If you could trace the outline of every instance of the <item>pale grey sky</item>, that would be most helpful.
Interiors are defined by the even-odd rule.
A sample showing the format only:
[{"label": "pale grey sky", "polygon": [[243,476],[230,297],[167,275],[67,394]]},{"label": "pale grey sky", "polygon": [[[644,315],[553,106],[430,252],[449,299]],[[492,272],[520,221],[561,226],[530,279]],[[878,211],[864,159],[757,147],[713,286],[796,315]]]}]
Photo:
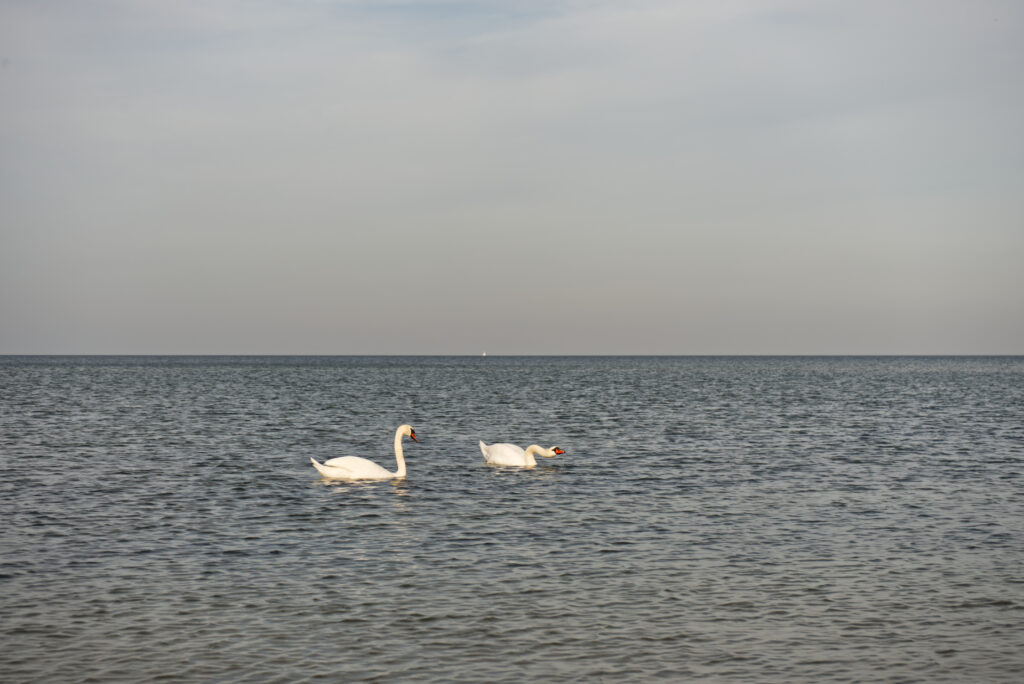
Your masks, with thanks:
[{"label": "pale grey sky", "polygon": [[431,354],[1024,354],[1024,3],[1016,1],[612,1],[302,0],[0,0],[0,353]]}]

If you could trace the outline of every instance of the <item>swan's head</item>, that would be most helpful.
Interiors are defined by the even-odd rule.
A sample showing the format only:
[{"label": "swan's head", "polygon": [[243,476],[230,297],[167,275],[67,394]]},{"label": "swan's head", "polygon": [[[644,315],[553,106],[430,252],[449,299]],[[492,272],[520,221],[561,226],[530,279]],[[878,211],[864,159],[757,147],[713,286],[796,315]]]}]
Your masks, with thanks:
[{"label": "swan's head", "polygon": [[544,454],[544,456],[550,458],[556,455],[564,454],[566,452],[560,448],[556,446],[550,448],[547,453]]},{"label": "swan's head", "polygon": [[413,441],[418,442],[418,440],[413,429],[410,425],[405,424],[400,426],[398,430],[400,435],[410,437]]}]

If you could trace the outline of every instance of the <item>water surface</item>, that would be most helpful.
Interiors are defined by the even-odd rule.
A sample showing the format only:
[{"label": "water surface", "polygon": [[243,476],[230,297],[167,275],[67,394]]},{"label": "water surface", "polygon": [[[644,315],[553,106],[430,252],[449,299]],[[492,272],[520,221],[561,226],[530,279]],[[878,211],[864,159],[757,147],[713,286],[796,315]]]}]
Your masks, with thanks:
[{"label": "water surface", "polygon": [[[466,681],[948,681],[1017,682],[1024,667],[1024,358],[882,358],[0,357],[0,677],[5,681]],[[406,443],[409,476],[400,481],[357,484],[325,483],[308,460],[363,455],[393,468],[392,433],[404,421],[414,425],[421,444]],[[569,452],[526,471],[485,466],[476,445],[479,439],[560,446]]]}]

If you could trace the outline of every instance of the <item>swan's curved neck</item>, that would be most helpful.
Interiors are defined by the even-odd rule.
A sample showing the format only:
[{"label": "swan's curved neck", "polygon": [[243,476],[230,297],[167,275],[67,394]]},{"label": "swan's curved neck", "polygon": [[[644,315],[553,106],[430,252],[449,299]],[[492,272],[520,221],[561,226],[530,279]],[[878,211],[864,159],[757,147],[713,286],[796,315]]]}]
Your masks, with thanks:
[{"label": "swan's curved neck", "polygon": [[526,465],[530,467],[537,465],[535,455],[541,454],[545,451],[544,447],[534,444],[527,447],[525,451]]},{"label": "swan's curved neck", "polygon": [[395,474],[396,477],[404,477],[406,474],[406,466],[403,453],[402,442],[403,435],[400,429],[395,433],[394,444],[394,448],[397,464],[397,470]]}]

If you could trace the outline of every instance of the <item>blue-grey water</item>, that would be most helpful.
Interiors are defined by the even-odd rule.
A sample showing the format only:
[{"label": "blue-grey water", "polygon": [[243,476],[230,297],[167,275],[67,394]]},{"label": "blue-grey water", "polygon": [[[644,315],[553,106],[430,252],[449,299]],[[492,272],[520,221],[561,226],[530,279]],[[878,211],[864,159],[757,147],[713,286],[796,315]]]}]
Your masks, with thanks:
[{"label": "blue-grey water", "polygon": [[[0,357],[0,680],[7,682],[150,681],[439,681],[1020,682],[1024,662],[1024,358],[878,358]],[[360,454],[394,469],[393,430],[412,423],[421,443],[405,442],[409,473],[404,480],[364,484],[327,483],[308,460]],[[562,446],[568,452],[531,470],[486,467],[476,445],[479,440]]]}]

